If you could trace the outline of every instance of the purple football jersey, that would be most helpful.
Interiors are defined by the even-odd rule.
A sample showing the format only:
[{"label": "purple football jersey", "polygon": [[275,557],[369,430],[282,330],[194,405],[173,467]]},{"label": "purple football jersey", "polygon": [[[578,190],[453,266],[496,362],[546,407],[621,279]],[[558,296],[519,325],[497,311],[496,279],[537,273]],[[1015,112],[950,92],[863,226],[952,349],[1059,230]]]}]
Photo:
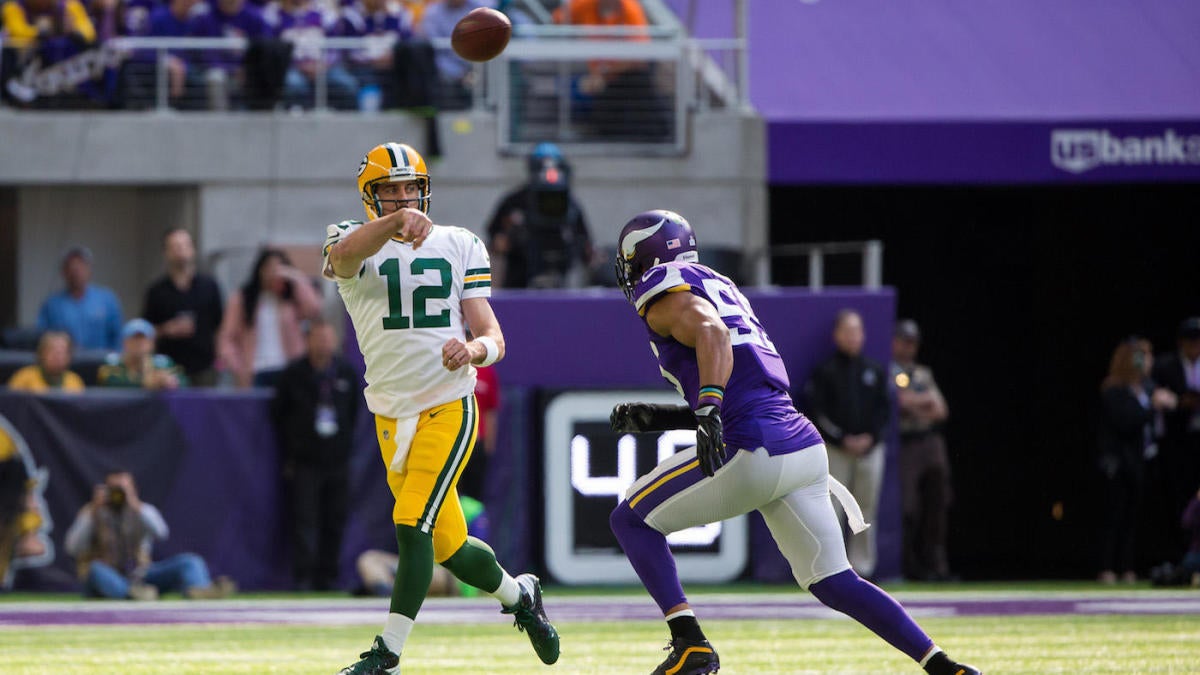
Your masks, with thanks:
[{"label": "purple football jersey", "polygon": [[[783,361],[745,298],[729,279],[700,264],[687,262],[670,262],[650,268],[636,284],[634,298],[639,315],[643,316],[653,302],[672,292],[689,292],[711,303],[722,318],[730,333],[734,362],[722,407],[725,441],[730,450],[764,447],[771,454],[785,454],[821,443],[822,439],[812,423],[796,410],[788,392],[789,381]],[[699,387],[708,383],[700,382],[695,350],[669,337],[659,336],[647,326],[652,350],[658,360],[662,374],[683,396],[691,407],[695,408]]]},{"label": "purple football jersey", "polygon": [[[189,36],[202,37],[242,37],[248,39],[262,38],[270,36],[270,30],[256,6],[247,4],[234,14],[224,14],[214,3],[208,12],[193,17],[189,20],[187,32]],[[240,65],[243,59],[243,53],[238,50],[205,50],[201,58],[209,66],[231,69]]]},{"label": "purple football jersey", "polygon": [[[293,44],[292,63],[312,63],[322,59],[320,44],[326,33],[326,28],[332,23],[326,15],[315,9],[304,7],[289,11],[276,4],[270,4],[263,11],[263,18],[274,35]],[[326,55],[326,60],[331,63],[336,61],[337,53],[331,52]]]}]

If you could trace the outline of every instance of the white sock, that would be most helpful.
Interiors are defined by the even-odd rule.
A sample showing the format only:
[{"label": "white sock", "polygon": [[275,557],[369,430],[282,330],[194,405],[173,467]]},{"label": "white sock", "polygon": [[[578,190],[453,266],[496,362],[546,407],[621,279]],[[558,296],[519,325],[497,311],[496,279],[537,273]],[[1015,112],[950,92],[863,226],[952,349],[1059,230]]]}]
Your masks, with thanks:
[{"label": "white sock", "polygon": [[504,570],[502,580],[499,587],[491,595],[499,600],[503,607],[508,608],[514,606],[519,602],[521,589],[519,585],[513,577]]},{"label": "white sock", "polygon": [[382,636],[384,642],[393,653],[400,654],[415,623],[413,619],[397,613],[389,613]]},{"label": "white sock", "polygon": [[934,644],[925,655],[919,662],[920,667],[924,668],[931,658],[943,650]]},{"label": "white sock", "polygon": [[694,611],[690,609],[683,609],[665,616],[665,620],[669,622],[675,618],[688,616],[692,617],[696,616]]}]

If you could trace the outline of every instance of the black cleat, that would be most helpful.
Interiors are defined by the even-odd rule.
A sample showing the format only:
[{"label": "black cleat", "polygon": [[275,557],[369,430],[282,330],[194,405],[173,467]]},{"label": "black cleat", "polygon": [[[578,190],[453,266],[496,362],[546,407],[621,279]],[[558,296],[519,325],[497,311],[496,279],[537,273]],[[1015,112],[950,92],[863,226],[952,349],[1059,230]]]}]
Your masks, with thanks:
[{"label": "black cleat", "polygon": [[518,603],[512,607],[503,609],[502,613],[515,615],[514,625],[527,634],[535,651],[542,662],[548,665],[555,663],[560,656],[560,642],[556,629],[550,622],[543,608],[539,578],[534,575],[526,573],[515,578],[522,591]]},{"label": "black cleat", "polygon": [[654,670],[652,675],[705,675],[718,672],[720,667],[719,658],[715,650],[707,640],[699,641],[693,641],[682,638],[673,638],[665,649],[671,650],[665,661]]},{"label": "black cleat", "polygon": [[339,671],[337,675],[396,675],[400,674],[399,655],[391,652],[385,644],[381,636],[377,636],[369,650],[360,654],[360,661]]},{"label": "black cleat", "polygon": [[982,671],[972,666],[958,663],[952,660],[943,652],[939,652],[932,657],[925,665],[925,671],[930,675],[982,675]]}]

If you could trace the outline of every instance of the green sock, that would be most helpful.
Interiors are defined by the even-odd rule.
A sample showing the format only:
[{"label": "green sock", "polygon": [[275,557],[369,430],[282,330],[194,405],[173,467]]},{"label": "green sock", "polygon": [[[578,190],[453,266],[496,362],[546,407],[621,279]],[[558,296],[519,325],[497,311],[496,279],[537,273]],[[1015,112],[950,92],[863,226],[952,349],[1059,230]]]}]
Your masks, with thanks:
[{"label": "green sock", "polygon": [[442,564],[447,569],[463,582],[489,593],[494,593],[499,588],[504,576],[504,571],[498,563],[493,550],[483,541],[473,537],[468,537],[464,545]]},{"label": "green sock", "polygon": [[396,533],[399,561],[391,598],[390,611],[415,619],[427,594],[432,579],[433,565],[433,549],[432,536],[422,532],[415,527],[404,525],[396,525]]}]

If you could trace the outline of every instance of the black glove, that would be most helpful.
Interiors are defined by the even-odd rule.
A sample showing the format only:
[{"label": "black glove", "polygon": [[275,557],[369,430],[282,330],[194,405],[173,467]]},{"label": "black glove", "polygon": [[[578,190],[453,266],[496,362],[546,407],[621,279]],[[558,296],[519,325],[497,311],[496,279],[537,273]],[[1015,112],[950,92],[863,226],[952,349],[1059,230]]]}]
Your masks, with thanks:
[{"label": "black glove", "polygon": [[723,439],[723,428],[719,409],[713,405],[705,405],[694,411],[697,422],[697,443],[696,452],[701,472],[710,477],[714,476],[716,471],[723,466],[725,445]]},{"label": "black glove", "polygon": [[626,433],[658,432],[678,429],[694,429],[696,425],[695,417],[691,409],[683,405],[666,405],[632,402],[617,404],[610,413],[610,425],[613,432]]},{"label": "black glove", "polygon": [[638,433],[648,430],[652,421],[654,413],[651,405],[639,402],[630,402],[628,403],[621,403],[614,406],[610,415],[610,425],[613,432],[626,433]]}]

